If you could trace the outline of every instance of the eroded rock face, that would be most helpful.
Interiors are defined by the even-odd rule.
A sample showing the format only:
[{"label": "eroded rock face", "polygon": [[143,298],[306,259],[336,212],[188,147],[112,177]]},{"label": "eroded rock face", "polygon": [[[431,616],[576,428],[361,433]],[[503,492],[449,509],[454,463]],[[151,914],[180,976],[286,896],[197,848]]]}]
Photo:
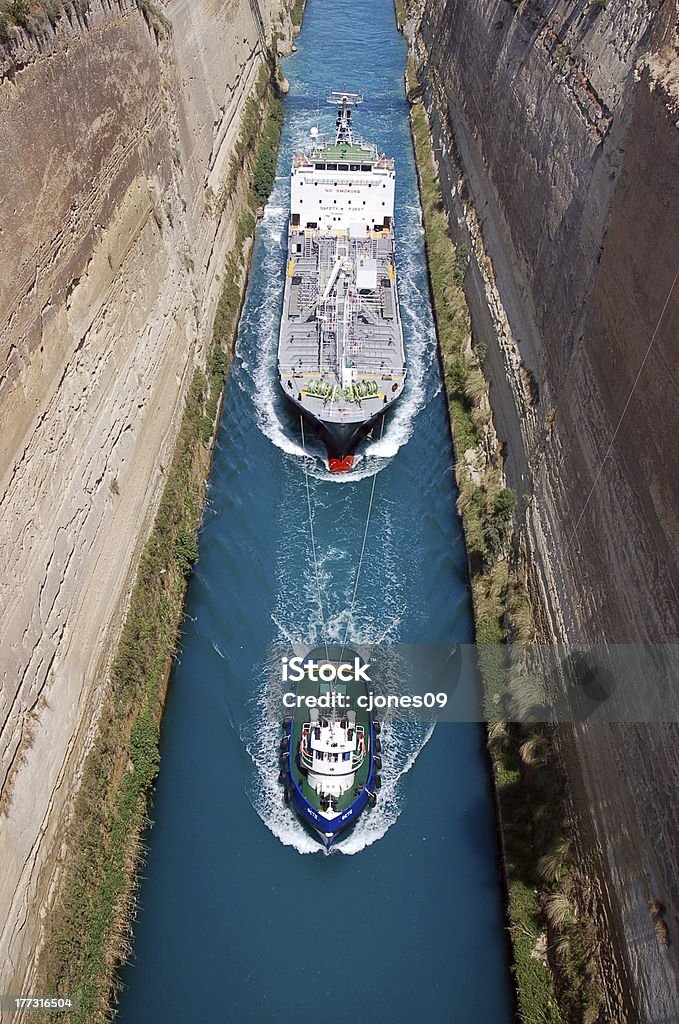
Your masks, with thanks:
[{"label": "eroded rock face", "polygon": [[[98,701],[138,557],[151,523],[180,420],[186,386],[204,357],[221,282],[222,262],[234,236],[239,204],[220,201],[244,106],[262,63],[262,27],[255,22],[250,1],[171,0],[162,9],[169,25],[159,33],[131,0],[92,0],[85,25],[72,14],[38,40],[22,37],[0,83],[0,428],[0,619],[2,626],[0,713],[0,784],[4,792],[0,829],[0,957],[3,992],[29,991],[33,953],[40,939],[40,913],[53,883],[69,803],[97,716]],[[266,33],[283,12],[283,0],[259,0]]]},{"label": "eroded rock face", "polygon": [[[542,607],[543,640],[672,643],[679,634],[679,481],[677,371],[679,352],[679,65],[676,2],[526,0],[516,5],[500,0],[425,0],[415,41],[450,220],[456,237],[471,248],[466,284],[476,337],[487,344],[495,424],[508,449],[507,475],[518,496],[530,554],[533,597]],[[619,1013],[649,1021],[679,1019],[679,857],[679,759],[676,728],[631,727],[581,726],[576,735],[579,762],[594,823],[610,929],[617,934],[623,988]],[[648,908],[654,898],[665,904],[671,940],[669,949],[660,941]]]}]

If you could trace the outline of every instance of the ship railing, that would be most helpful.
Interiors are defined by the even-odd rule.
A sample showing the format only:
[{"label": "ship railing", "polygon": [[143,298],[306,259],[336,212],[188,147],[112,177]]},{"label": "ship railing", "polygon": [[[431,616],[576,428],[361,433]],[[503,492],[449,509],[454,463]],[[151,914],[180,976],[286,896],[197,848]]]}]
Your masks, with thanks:
[{"label": "ship railing", "polygon": [[313,759],[311,755],[305,750],[300,750],[300,758],[302,766],[308,769],[311,769],[313,765]]},{"label": "ship railing", "polygon": [[304,374],[300,368],[298,364],[287,364],[279,363],[279,371],[282,373],[288,373],[294,376],[304,376]]},{"label": "ship railing", "polygon": [[[366,755],[366,749],[365,730],[364,726],[356,725],[356,733],[358,744],[358,750],[352,751],[351,764],[351,770],[355,771],[362,765]],[[305,769],[313,769],[313,755],[307,748],[307,743],[309,735],[311,731],[309,725],[304,725],[302,730],[301,741],[299,747],[299,755],[301,764]],[[344,751],[337,751],[337,753],[344,753]]]},{"label": "ship railing", "polygon": [[[299,754],[302,767],[310,770],[314,768],[313,757],[306,749],[300,749]],[[361,767],[365,758],[365,752],[361,751],[357,752],[352,752],[351,765],[351,770],[354,771]]]}]

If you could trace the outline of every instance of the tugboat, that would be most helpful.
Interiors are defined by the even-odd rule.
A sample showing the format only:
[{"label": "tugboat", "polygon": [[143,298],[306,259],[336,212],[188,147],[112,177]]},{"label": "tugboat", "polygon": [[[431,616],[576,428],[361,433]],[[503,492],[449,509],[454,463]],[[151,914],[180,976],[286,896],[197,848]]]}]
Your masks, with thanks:
[{"label": "tugboat", "polygon": [[326,445],[331,472],[351,470],[356,446],[368,436],[403,391],[406,375],[405,357],[396,278],[393,225],[395,178],[394,160],[380,153],[376,146],[353,135],[351,111],[364,101],[360,94],[332,92],[326,101],[337,108],[336,131],[331,142],[312,127],[310,149],[293,157],[286,276],[278,352],[278,375],[283,392]]},{"label": "tugboat", "polygon": [[374,807],[381,784],[380,770],[382,766],[379,722],[373,720],[369,702],[370,692],[360,669],[366,665],[353,649],[335,647],[318,647],[302,658],[293,713],[284,719],[280,753],[280,782],[283,786],[285,803],[292,805],[304,823],[328,849],[356,822],[366,807]]}]

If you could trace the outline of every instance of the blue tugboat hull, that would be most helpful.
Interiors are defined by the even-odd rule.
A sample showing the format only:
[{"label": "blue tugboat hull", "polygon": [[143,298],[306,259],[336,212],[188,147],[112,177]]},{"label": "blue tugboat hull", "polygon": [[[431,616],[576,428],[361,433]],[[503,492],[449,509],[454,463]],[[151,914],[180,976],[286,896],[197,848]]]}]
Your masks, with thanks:
[{"label": "blue tugboat hull", "polygon": [[373,781],[374,770],[372,764],[369,776],[367,787],[358,794],[349,806],[340,814],[332,818],[327,817],[311,805],[304,795],[294,778],[290,765],[290,755],[287,756],[286,783],[290,797],[290,802],[304,823],[308,826],[327,849],[331,848],[336,841],[354,825],[369,802],[369,791]]}]

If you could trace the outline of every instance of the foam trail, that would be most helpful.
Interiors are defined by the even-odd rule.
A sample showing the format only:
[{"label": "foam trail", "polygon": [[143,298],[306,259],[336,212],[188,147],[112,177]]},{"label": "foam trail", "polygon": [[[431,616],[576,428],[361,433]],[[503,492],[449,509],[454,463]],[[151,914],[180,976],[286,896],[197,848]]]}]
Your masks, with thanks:
[{"label": "foam trail", "polygon": [[[258,256],[263,268],[257,301],[245,306],[243,335],[254,337],[257,343],[236,354],[240,361],[238,383],[253,403],[258,429],[287,457],[288,483],[286,520],[297,525],[277,554],[278,602],[270,617],[278,630],[278,639],[311,647],[326,639],[342,643],[348,626],[355,645],[397,641],[406,604],[389,504],[377,503],[375,536],[379,536],[382,585],[378,616],[369,594],[359,598],[349,620],[353,576],[347,564],[348,553],[331,543],[317,552],[323,619],[320,614],[316,579],[305,521],[304,468],[313,481],[313,508],[315,518],[324,511],[325,484],[351,485],[386,468],[412,435],[418,414],[432,396],[428,384],[436,354],[436,339],[427,303],[422,303],[422,291],[427,287],[422,268],[422,218],[419,203],[404,203],[398,208],[397,253],[399,291],[408,373],[404,394],[386,416],[382,435],[360,445],[351,474],[330,474],[324,445],[308,433],[303,448],[299,424],[279,386],[276,361],[285,261],[289,179],[281,174],[258,229]],[[302,853],[323,852],[323,847],[308,833],[292,810],[284,805],[279,776],[280,721],[271,721],[271,702],[264,676],[241,736],[254,767],[247,793],[261,820],[280,841]],[[333,848],[351,856],[382,838],[402,813],[403,781],[433,733],[434,726],[391,721],[383,723],[383,757],[382,784],[376,807],[363,813],[350,833]],[[312,109],[298,113],[291,129],[295,149],[302,148],[317,117]]]},{"label": "foam trail", "polygon": [[382,784],[375,807],[363,813],[347,837],[334,845],[333,850],[348,855],[354,855],[382,838],[399,817],[402,807],[400,782],[414,765],[419,755],[431,738],[435,725],[412,727],[414,736],[398,729],[405,723],[384,725],[384,729]]},{"label": "foam trail", "polygon": [[248,796],[253,807],[263,822],[283,845],[294,847],[301,854],[322,852],[323,848],[303,827],[293,811],[284,804],[282,788],[278,781],[279,767],[279,742],[281,735],[281,724],[271,720],[266,701],[266,692],[262,691],[255,703],[254,714],[242,732],[247,752],[253,761],[255,774],[248,787]]}]

